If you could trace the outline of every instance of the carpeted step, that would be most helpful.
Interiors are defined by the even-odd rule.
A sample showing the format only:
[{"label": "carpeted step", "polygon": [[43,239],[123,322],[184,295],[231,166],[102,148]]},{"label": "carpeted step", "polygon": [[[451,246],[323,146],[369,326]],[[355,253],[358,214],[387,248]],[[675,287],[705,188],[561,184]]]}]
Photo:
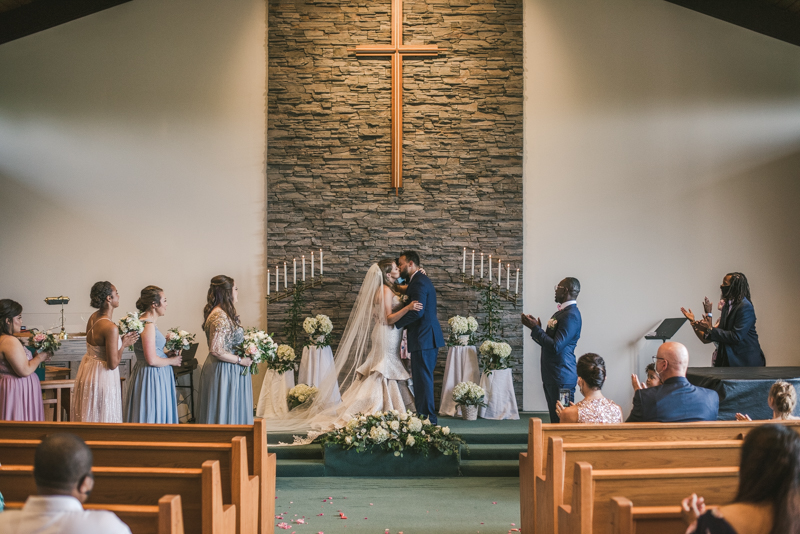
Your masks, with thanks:
[{"label": "carpeted step", "polygon": [[505,460],[518,462],[520,452],[526,452],[527,448],[527,444],[468,444],[469,452],[466,448],[462,448],[462,460]]},{"label": "carpeted step", "polygon": [[277,462],[276,477],[320,477],[324,476],[324,464],[322,459],[316,460],[280,460]]},{"label": "carpeted step", "polygon": [[519,465],[518,461],[504,460],[463,460],[462,458],[460,469],[462,476],[469,477],[519,477]]},{"label": "carpeted step", "polygon": [[276,453],[278,461],[287,460],[323,460],[323,449],[321,445],[317,444],[310,444],[308,445],[304,445],[285,447],[277,447],[279,446],[268,447],[270,453]]}]

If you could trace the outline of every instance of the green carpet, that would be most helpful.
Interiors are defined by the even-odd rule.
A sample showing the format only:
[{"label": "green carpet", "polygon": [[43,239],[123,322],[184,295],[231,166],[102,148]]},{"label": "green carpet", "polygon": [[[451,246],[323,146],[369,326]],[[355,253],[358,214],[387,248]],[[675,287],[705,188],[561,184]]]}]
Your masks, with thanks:
[{"label": "green carpet", "polygon": [[[329,477],[321,478],[277,478],[276,513],[282,518],[275,520],[276,525],[284,522],[289,529],[276,528],[276,532],[293,532],[297,534],[338,533],[363,534],[421,534],[425,533],[454,534],[505,534],[519,527],[519,478],[498,478],[386,479]],[[296,520],[304,520],[307,524],[297,524]],[[347,519],[340,518],[340,511]]]}]

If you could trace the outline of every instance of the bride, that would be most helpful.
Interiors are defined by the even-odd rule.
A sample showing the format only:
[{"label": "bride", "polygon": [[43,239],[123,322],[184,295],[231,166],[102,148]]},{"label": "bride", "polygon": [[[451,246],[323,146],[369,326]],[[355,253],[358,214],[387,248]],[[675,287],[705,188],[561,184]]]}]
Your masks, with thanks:
[{"label": "bride", "polygon": [[[322,432],[343,426],[357,413],[394,410],[405,412],[407,406],[413,406],[413,398],[407,384],[410,376],[401,363],[400,348],[403,330],[394,328],[393,324],[411,310],[422,310],[422,304],[416,301],[404,304],[403,287],[398,285],[399,271],[394,260],[385,259],[371,266],[363,282],[334,358],[335,371],[318,385],[318,392],[313,399],[291,411],[282,419],[270,419],[268,424],[271,431],[311,431]],[[341,403],[331,403],[333,389],[341,387]]]}]

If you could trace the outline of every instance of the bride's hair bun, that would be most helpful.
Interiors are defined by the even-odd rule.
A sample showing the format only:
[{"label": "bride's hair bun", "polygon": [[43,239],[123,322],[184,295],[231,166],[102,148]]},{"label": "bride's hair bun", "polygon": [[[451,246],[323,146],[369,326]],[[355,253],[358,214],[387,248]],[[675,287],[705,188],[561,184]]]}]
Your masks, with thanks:
[{"label": "bride's hair bun", "polygon": [[778,413],[791,415],[797,403],[797,394],[793,385],[783,380],[777,380],[771,387],[769,396],[773,401],[773,406]]}]

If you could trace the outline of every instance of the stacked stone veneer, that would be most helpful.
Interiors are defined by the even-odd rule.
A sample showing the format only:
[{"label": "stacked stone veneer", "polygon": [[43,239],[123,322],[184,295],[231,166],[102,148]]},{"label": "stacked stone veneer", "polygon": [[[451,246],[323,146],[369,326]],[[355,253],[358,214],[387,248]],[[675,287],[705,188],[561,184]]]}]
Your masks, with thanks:
[{"label": "stacked stone veneer", "polygon": [[[448,317],[477,313],[479,294],[462,284],[460,276],[462,247],[482,251],[522,268],[522,0],[404,0],[404,43],[435,44],[443,50],[439,57],[406,59],[403,66],[404,106],[403,186],[398,197],[390,187],[391,69],[388,59],[360,59],[347,50],[359,44],[391,42],[391,0],[347,1],[269,0],[268,31],[268,264],[273,271],[278,263],[291,260],[321,247],[325,250],[325,287],[308,292],[307,312],[330,315],[340,334],[368,266],[381,258],[397,256],[402,249],[416,249],[439,294],[438,316],[445,332]],[[520,361],[514,371],[516,392],[521,407],[522,328],[519,324],[521,301],[516,308],[507,302],[503,307],[505,336]],[[268,306],[269,330],[282,331],[288,300]],[[442,348],[437,373],[437,407],[439,385],[447,350]]]}]

